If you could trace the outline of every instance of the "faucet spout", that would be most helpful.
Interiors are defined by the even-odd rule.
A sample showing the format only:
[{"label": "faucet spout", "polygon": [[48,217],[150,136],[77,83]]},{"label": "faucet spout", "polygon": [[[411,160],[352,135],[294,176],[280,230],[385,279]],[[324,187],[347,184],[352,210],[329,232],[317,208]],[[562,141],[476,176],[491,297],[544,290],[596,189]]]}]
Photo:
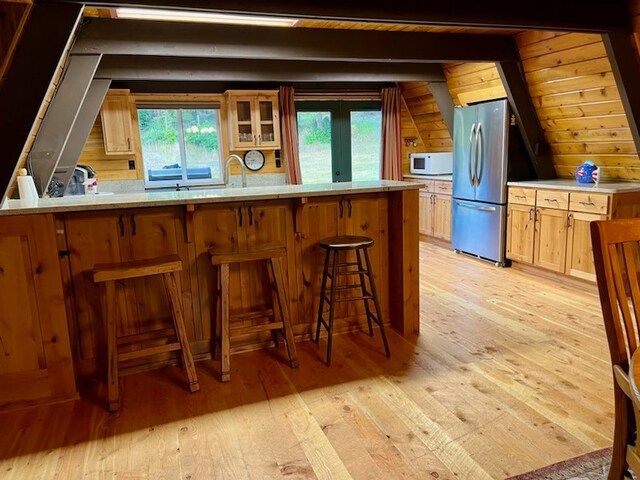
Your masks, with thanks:
[{"label": "faucet spout", "polygon": [[231,162],[235,160],[238,162],[241,168],[242,183],[242,187],[247,187],[246,174],[246,168],[243,161],[237,154],[232,154],[227,157],[225,165],[224,174],[223,181],[224,179],[225,187],[229,182],[229,171]]}]

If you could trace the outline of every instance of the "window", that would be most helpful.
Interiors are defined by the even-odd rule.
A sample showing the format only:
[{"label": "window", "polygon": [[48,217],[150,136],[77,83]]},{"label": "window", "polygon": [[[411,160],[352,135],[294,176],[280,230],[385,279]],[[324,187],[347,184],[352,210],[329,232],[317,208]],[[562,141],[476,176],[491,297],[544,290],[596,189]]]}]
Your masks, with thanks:
[{"label": "window", "polygon": [[219,107],[214,106],[186,106],[180,107],[172,106],[138,105],[138,115],[146,187],[182,185],[183,186],[222,183],[220,125]]},{"label": "window", "polygon": [[303,183],[322,183],[379,180],[381,176],[381,104],[377,101],[300,101],[296,103],[301,171]]}]

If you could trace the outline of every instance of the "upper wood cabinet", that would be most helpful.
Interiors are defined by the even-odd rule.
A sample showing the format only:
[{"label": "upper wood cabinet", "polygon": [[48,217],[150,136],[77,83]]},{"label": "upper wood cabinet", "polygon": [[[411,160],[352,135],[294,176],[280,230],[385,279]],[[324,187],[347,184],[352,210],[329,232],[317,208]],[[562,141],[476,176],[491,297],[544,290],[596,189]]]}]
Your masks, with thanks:
[{"label": "upper wood cabinet", "polygon": [[53,215],[22,215],[2,218],[0,225],[0,408],[25,406],[46,401],[59,401],[77,397],[58,256]]},{"label": "upper wood cabinet", "polygon": [[228,112],[230,139],[230,151],[257,149],[280,149],[280,131],[277,92],[263,91],[230,91],[226,93],[228,101]]},{"label": "upper wood cabinet", "polygon": [[104,147],[106,155],[114,155],[133,154],[134,152],[132,136],[133,132],[129,102],[129,94],[128,90],[110,90],[106,96],[101,109],[101,119],[103,131]]}]

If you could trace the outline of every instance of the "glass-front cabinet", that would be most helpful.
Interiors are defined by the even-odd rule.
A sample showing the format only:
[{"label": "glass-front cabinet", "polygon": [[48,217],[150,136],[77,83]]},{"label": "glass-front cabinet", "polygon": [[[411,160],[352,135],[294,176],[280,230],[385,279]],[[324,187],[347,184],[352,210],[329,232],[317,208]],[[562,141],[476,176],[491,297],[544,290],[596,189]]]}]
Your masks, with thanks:
[{"label": "glass-front cabinet", "polygon": [[230,150],[258,149],[280,149],[280,135],[277,92],[263,91],[227,91],[229,110]]}]

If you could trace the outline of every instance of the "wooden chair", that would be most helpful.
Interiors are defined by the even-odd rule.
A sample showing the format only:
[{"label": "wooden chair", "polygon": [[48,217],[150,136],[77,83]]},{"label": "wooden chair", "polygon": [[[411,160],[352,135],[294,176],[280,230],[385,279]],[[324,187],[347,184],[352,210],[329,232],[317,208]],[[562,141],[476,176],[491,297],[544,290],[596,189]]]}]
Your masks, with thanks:
[{"label": "wooden chair", "polygon": [[[138,358],[179,350],[181,354],[182,364],[187,376],[190,392],[199,390],[199,385],[185,327],[180,297],[175,276],[177,272],[182,270],[182,261],[176,255],[146,260],[95,265],[92,272],[93,282],[105,285],[102,297],[103,319],[105,324],[107,351],[107,374],[108,404],[110,412],[117,412],[119,405],[119,390],[118,379],[120,372],[119,363]],[[161,274],[171,309],[173,328],[165,329],[118,338],[116,330],[117,313],[116,290],[116,281],[137,278]],[[149,346],[127,352],[118,352],[119,348],[137,343],[142,344],[151,340],[165,341],[161,345]],[[174,341],[167,340],[175,337]]]},{"label": "wooden chair", "polygon": [[638,414],[634,414],[632,389],[629,377],[631,359],[639,345],[640,285],[639,281],[640,265],[640,219],[624,219],[618,220],[591,222],[592,241],[598,287],[612,364],[614,383],[615,421],[613,453],[608,478],[612,480],[620,480],[626,477],[630,478],[627,470],[630,466],[636,473],[640,473],[640,463],[636,438]]}]

